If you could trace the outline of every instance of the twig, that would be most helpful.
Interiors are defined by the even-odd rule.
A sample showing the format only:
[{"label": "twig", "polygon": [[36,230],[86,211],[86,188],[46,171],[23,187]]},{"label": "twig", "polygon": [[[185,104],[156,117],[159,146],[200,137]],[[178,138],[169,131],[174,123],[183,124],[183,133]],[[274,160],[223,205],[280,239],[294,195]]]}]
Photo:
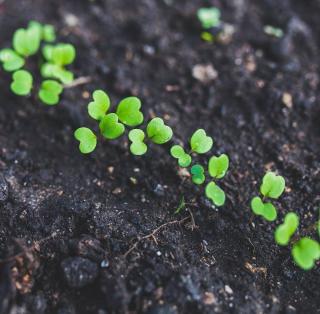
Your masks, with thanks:
[{"label": "twig", "polygon": [[191,216],[189,216],[182,219],[183,220],[178,220],[170,221],[161,225],[152,231],[151,233],[144,236],[138,239],[129,249],[123,256],[125,258],[134,250],[137,248],[138,244],[144,240],[151,238],[154,239],[155,243],[157,243],[157,241],[155,235],[160,231],[166,227],[170,225],[179,224],[181,224],[191,218]]},{"label": "twig", "polygon": [[66,84],[63,86],[65,89],[72,88],[77,86],[86,84],[91,82],[92,80],[92,78],[90,77],[80,77],[76,79],[69,84]]},{"label": "twig", "polygon": [[2,260],[0,260],[0,264],[3,264],[11,262],[22,256],[26,255],[29,252],[34,250],[40,245],[44,242],[53,238],[57,236],[57,233],[55,232],[51,234],[51,235],[34,242],[32,246],[25,248],[24,250],[17,254]]}]

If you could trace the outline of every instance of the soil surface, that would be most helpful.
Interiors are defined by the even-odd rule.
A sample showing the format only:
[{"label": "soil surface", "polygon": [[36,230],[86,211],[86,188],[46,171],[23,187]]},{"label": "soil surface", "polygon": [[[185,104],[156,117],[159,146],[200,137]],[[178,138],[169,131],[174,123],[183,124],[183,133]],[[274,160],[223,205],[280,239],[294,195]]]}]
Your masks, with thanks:
[{"label": "soil surface", "polygon": [[[268,168],[286,177],[287,191],[277,203],[280,223],[285,213],[292,210],[299,212],[302,223],[299,233],[317,220],[320,197],[320,145],[319,66],[320,44],[319,1],[281,0],[179,1],[175,0],[100,0],[84,1],[0,0],[0,48],[9,47],[14,30],[25,25],[32,19],[55,25],[59,40],[72,43],[77,47],[77,59],[73,68],[77,77],[88,76],[92,78],[91,83],[66,90],[59,105],[50,108],[41,104],[36,97],[18,97],[9,92],[10,76],[0,71],[0,313],[57,313],[62,314],[85,313],[138,313],[161,314],[194,313],[318,313],[320,308],[320,267],[306,273],[293,264],[289,248],[280,248],[274,244],[273,231],[275,226],[251,215],[249,205],[251,197],[257,194],[262,176]],[[99,141],[97,150],[91,156],[82,156],[72,133],[79,126],[97,126],[87,115],[88,94],[98,88],[108,91],[114,105],[125,96],[136,95],[142,98],[144,117],[161,116],[174,128],[175,142],[185,142],[197,128],[203,128],[216,140],[211,154],[227,153],[231,159],[230,171],[221,184],[228,196],[226,206],[216,209],[205,199],[203,188],[197,188],[181,175],[176,163],[168,153],[170,146],[152,147],[144,157],[132,157],[128,151],[127,136],[119,141]],[[205,5],[215,5],[221,9],[223,22],[233,25],[235,33],[228,42],[211,44],[200,40],[201,27],[196,17],[197,8]],[[267,24],[282,28],[285,36],[278,39],[264,33],[263,28]],[[195,65],[209,66],[207,81],[194,74]],[[183,196],[188,206],[178,214],[174,214]],[[210,155],[198,159],[205,163]]]}]

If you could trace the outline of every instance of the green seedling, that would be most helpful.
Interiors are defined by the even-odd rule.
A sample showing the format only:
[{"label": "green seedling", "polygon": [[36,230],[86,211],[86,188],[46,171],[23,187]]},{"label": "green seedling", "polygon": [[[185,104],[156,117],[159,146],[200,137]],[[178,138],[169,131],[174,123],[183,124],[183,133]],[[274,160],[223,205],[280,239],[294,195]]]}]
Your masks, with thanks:
[{"label": "green seedling", "polygon": [[207,42],[212,43],[214,41],[214,37],[210,32],[204,31],[206,32],[202,32],[201,35],[201,39]]},{"label": "green seedling", "polygon": [[13,46],[15,51],[20,55],[24,57],[28,57],[35,54],[39,50],[41,38],[38,29],[34,27],[30,27],[26,29],[19,29],[14,33],[13,40]]},{"label": "green seedling", "polygon": [[59,101],[60,94],[62,93],[63,89],[62,85],[59,83],[55,81],[51,80],[46,80],[42,82],[42,83],[38,94],[40,99],[42,100],[42,102],[48,105],[56,105]]},{"label": "green seedling", "polygon": [[174,213],[175,214],[179,214],[181,210],[185,208],[186,206],[185,199],[183,195],[182,197],[178,207],[177,208]]},{"label": "green seedling", "polygon": [[213,143],[213,139],[209,136],[207,136],[205,130],[201,129],[198,129],[192,136],[190,142],[191,147],[192,151],[197,153],[199,154],[203,154],[209,151],[212,147]]},{"label": "green seedling", "polygon": [[158,144],[163,144],[167,142],[171,139],[173,134],[172,129],[168,126],[165,125],[163,119],[159,118],[154,118],[148,123],[147,128],[147,135],[148,137],[153,143]]},{"label": "green seedling", "polygon": [[54,47],[51,53],[51,59],[48,61],[52,61],[53,64],[58,65],[62,67],[71,64],[74,60],[76,56],[76,51],[73,45],[69,44],[61,43],[54,46]]},{"label": "green seedling", "polygon": [[109,97],[104,91],[100,90],[95,90],[93,94],[93,101],[88,104],[88,112],[91,117],[96,120],[100,121],[105,116],[107,111],[109,110],[110,104],[110,99]]},{"label": "green seedling", "polygon": [[278,176],[274,173],[273,172],[269,172],[264,176],[262,184],[260,188],[260,191],[263,196],[266,197],[274,199],[278,199],[280,197],[284,190],[285,186],[285,180],[282,176]]},{"label": "green seedling", "polygon": [[289,242],[292,236],[295,232],[298,227],[299,223],[299,218],[297,214],[293,212],[291,212],[285,215],[284,223],[278,226],[275,232],[275,240],[277,244],[284,246],[288,245]]},{"label": "green seedling", "polygon": [[19,69],[24,66],[25,62],[25,60],[17,54],[14,50],[6,48],[0,51],[0,61],[1,63],[2,61],[4,70],[8,72],[15,71]]},{"label": "green seedling", "polygon": [[12,76],[13,80],[11,84],[11,90],[16,94],[20,96],[24,96],[29,94],[32,88],[33,84],[33,78],[31,74],[27,71],[23,70],[19,70],[19,71],[14,72]]},{"label": "green seedling", "polygon": [[106,139],[115,139],[119,137],[125,132],[125,128],[123,124],[118,122],[118,117],[115,113],[111,113],[106,115],[100,120],[99,127],[102,134]]},{"label": "green seedling", "polygon": [[203,184],[205,180],[204,169],[201,165],[197,164],[192,166],[190,171],[192,176],[192,182],[198,185],[199,185]]},{"label": "green seedling", "polygon": [[117,108],[116,114],[118,115],[120,121],[126,125],[132,127],[134,127],[140,125],[143,121],[143,115],[141,111],[140,112],[141,105],[141,101],[136,97],[127,97],[120,102]]},{"label": "green seedling", "polygon": [[46,63],[41,66],[41,75],[46,78],[53,78],[57,79],[63,83],[64,84],[70,84],[74,79],[74,74],[71,72],[57,65],[49,63]]},{"label": "green seedling", "polygon": [[130,150],[132,154],[137,155],[142,155],[146,153],[147,151],[147,146],[144,142],[145,138],[145,134],[142,130],[138,129],[134,129],[129,132],[129,139],[132,143],[130,146]]},{"label": "green seedling", "polygon": [[223,154],[219,156],[220,157],[214,156],[210,158],[208,168],[210,176],[217,179],[220,179],[224,177],[229,167],[229,159],[227,155],[225,154]]},{"label": "green seedling", "polygon": [[314,267],[315,263],[319,258],[320,260],[320,246],[318,242],[314,240],[307,237],[305,237],[301,239],[296,243],[295,243],[292,249],[292,255],[296,264],[305,270],[309,270]]},{"label": "green seedling", "polygon": [[217,27],[220,26],[221,22],[220,21],[221,13],[219,9],[215,7],[210,7],[212,8],[200,8],[197,12],[197,16],[201,23],[203,28],[205,29],[209,29],[213,27]]},{"label": "green seedling", "polygon": [[273,204],[269,202],[268,203],[264,203],[260,197],[254,197],[251,202],[251,208],[254,213],[255,214],[261,216],[267,220],[268,221],[272,221],[276,220],[277,216],[277,211]]},{"label": "green seedling", "polygon": [[47,42],[51,42],[55,41],[56,37],[54,27],[51,25],[45,24],[47,25],[42,25],[42,24],[36,21],[30,21],[28,25],[28,28],[33,28],[38,33],[38,37],[43,40]]},{"label": "green seedling", "polygon": [[75,138],[80,142],[79,147],[80,152],[84,154],[87,154],[92,152],[96,148],[97,142],[97,138],[95,134],[88,128],[84,127],[80,127],[82,128],[78,128],[74,133]]},{"label": "green seedling", "polygon": [[205,192],[206,196],[217,206],[221,206],[224,205],[225,201],[225,194],[223,190],[214,182],[210,182],[206,187]]},{"label": "green seedling", "polygon": [[180,167],[187,167],[191,164],[192,160],[191,156],[189,154],[185,153],[184,148],[179,145],[175,145],[171,148],[170,152],[172,156],[173,157],[177,159],[178,159],[178,163]]},{"label": "green seedling", "polygon": [[278,38],[284,37],[283,36],[284,34],[282,29],[269,25],[265,25],[267,26],[264,26],[264,32],[268,35]]}]

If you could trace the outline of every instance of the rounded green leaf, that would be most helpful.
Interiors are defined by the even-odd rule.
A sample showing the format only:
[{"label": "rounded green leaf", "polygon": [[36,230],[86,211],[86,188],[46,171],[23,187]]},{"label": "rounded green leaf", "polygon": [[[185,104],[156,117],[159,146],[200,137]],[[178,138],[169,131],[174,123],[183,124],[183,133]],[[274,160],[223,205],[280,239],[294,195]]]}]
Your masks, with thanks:
[{"label": "rounded green leaf", "polygon": [[115,113],[111,113],[106,115],[100,120],[99,127],[102,134],[105,138],[110,139],[115,139],[122,135],[124,133],[125,129],[124,125],[118,122],[118,117]]},{"label": "rounded green leaf", "polygon": [[320,246],[318,242],[314,240],[307,237],[304,237],[294,244],[292,251],[292,253],[294,260],[298,266],[305,270],[308,270],[313,268],[316,260],[320,259]]},{"label": "rounded green leaf", "polygon": [[261,216],[267,220],[268,221],[272,221],[276,220],[277,216],[277,212],[275,207],[270,203],[263,203],[263,202],[260,197],[254,197],[251,202],[251,208],[254,213],[255,214]]},{"label": "rounded green leaf", "polygon": [[52,56],[54,48],[54,46],[52,45],[48,45],[48,44],[43,46],[42,51],[43,56],[47,61],[51,61],[52,60]]},{"label": "rounded green leaf", "polygon": [[19,29],[14,33],[13,40],[13,45],[14,49],[19,55],[27,57],[32,55],[36,53],[38,50],[40,46],[40,42],[41,38],[39,36],[39,32],[37,28],[35,27],[30,27],[32,28],[24,29]]},{"label": "rounded green leaf", "polygon": [[121,122],[129,126],[134,127],[141,124],[143,121],[143,115],[141,111],[140,112],[141,105],[141,101],[136,97],[128,97],[124,99],[119,103],[119,104],[116,112]]},{"label": "rounded green leaf", "polygon": [[42,35],[43,40],[47,42],[52,42],[56,40],[56,36],[54,26],[52,25],[47,24],[43,26],[43,30]]},{"label": "rounded green leaf", "polygon": [[75,138],[80,142],[79,147],[80,152],[84,154],[87,154],[93,152],[97,144],[97,140],[96,136],[90,129],[85,127],[80,127],[82,128],[78,128],[74,133]]},{"label": "rounded green leaf", "polygon": [[299,223],[299,218],[297,214],[293,212],[292,212],[290,213],[289,213],[285,216],[284,223],[280,225],[276,228],[275,235],[275,240],[277,244],[285,246],[289,243],[290,239],[298,227]]},{"label": "rounded green leaf", "polygon": [[213,27],[218,27],[220,24],[220,19],[221,13],[219,9],[215,7],[210,7],[212,8],[200,8],[197,12],[198,19],[199,19],[201,23],[203,28],[208,29],[212,28]]},{"label": "rounded green leaf", "polygon": [[214,182],[210,182],[206,187],[205,191],[206,195],[216,206],[220,206],[224,205],[225,201],[225,194],[223,190]]},{"label": "rounded green leaf", "polygon": [[279,198],[283,192],[285,188],[285,179],[281,176],[279,176],[272,172],[269,172],[264,176],[263,181],[260,190],[261,194],[267,197],[275,199]]},{"label": "rounded green leaf", "polygon": [[203,184],[205,180],[204,169],[201,165],[195,164],[197,165],[192,166],[190,171],[192,175],[192,180],[195,184],[199,185]]},{"label": "rounded green leaf", "polygon": [[199,129],[192,135],[190,143],[192,151],[193,151],[199,154],[203,154],[207,152],[211,149],[213,144],[213,140],[211,137],[207,136],[205,130],[201,129]]},{"label": "rounded green leaf", "polygon": [[68,65],[72,63],[74,60],[76,56],[76,51],[73,45],[61,43],[55,46],[52,52],[52,62],[57,65],[62,66]]},{"label": "rounded green leaf", "polygon": [[213,156],[210,158],[208,167],[209,173],[213,178],[215,178],[219,179],[224,177],[228,169],[229,165],[229,159],[227,155],[225,154],[223,154],[218,157],[217,156]]},{"label": "rounded green leaf", "polygon": [[191,164],[192,160],[191,156],[189,154],[185,153],[184,148],[179,145],[175,145],[171,147],[170,153],[174,158],[178,159],[178,163],[180,167],[187,167]]},{"label": "rounded green leaf", "polygon": [[56,105],[59,101],[59,97],[63,90],[63,88],[61,84],[55,81],[51,80],[47,80],[42,82],[38,95],[42,102],[48,105]]},{"label": "rounded green leaf", "polygon": [[30,92],[32,88],[33,82],[33,78],[31,74],[27,71],[23,70],[19,70],[19,71],[14,72],[12,76],[13,80],[11,84],[11,90],[16,94],[22,96],[28,95]]},{"label": "rounded green leaf", "polygon": [[63,83],[64,84],[69,84],[73,81],[74,77],[73,73],[55,64],[49,63],[44,63],[41,67],[41,75],[46,78],[53,78],[57,79]]},{"label": "rounded green leaf", "polygon": [[14,50],[10,49],[2,49],[0,52],[0,60],[3,64],[3,66],[4,70],[9,72],[18,70],[19,69],[25,64],[25,60],[17,54]]},{"label": "rounded green leaf", "polygon": [[[100,120],[104,117],[110,106],[110,99],[108,95],[105,92],[101,90],[97,90],[93,92],[93,101],[88,104],[88,112],[91,117],[96,120]],[[117,119],[118,121],[118,116]]]},{"label": "rounded green leaf", "polygon": [[129,139],[132,143],[130,146],[130,150],[132,154],[137,155],[142,155],[146,153],[147,151],[147,145],[144,143],[145,135],[143,131],[139,129],[134,129],[129,132]]},{"label": "rounded green leaf", "polygon": [[172,129],[168,126],[165,125],[163,119],[159,118],[154,118],[148,123],[147,128],[147,134],[149,138],[152,141],[156,144],[163,144],[167,142],[171,139],[173,134]]}]

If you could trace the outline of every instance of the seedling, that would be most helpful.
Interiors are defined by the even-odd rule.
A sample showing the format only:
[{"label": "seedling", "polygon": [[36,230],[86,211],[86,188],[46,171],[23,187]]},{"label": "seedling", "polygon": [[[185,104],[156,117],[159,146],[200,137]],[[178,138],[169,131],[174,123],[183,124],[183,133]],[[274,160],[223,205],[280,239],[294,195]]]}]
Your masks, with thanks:
[{"label": "seedling", "polygon": [[180,167],[187,167],[191,164],[192,160],[191,156],[189,154],[185,153],[184,148],[179,145],[175,145],[171,148],[170,152],[173,157],[177,159],[178,159],[178,163]]},{"label": "seedling", "polygon": [[192,182],[198,185],[199,185],[203,184],[205,180],[204,169],[201,165],[197,164],[193,166],[192,166],[190,171],[192,176]]},{"label": "seedling", "polygon": [[210,7],[212,8],[201,8],[197,11],[197,15],[199,20],[200,21],[203,28],[205,29],[209,29],[213,27],[217,27],[220,26],[220,21],[221,13],[219,9],[215,7]]},{"label": "seedling", "polygon": [[0,51],[0,60],[3,64],[3,66],[4,70],[8,72],[15,71],[19,69],[24,66],[25,62],[25,60],[17,54],[14,50],[6,48]]},{"label": "seedling", "polygon": [[272,221],[276,220],[277,216],[277,210],[271,202],[265,202],[266,198],[278,199],[284,191],[285,185],[285,181],[283,177],[279,176],[272,172],[268,172],[264,177],[260,190],[261,194],[264,196],[263,199],[257,196],[252,199],[251,204],[251,208],[254,214],[261,216],[268,221]]},{"label": "seedling", "polygon": [[316,260],[320,259],[320,246],[318,242],[314,240],[307,237],[304,237],[294,244],[292,251],[292,255],[297,265],[301,267],[302,269],[307,270],[308,270],[314,267],[315,263]]},{"label": "seedling", "polygon": [[59,97],[63,90],[63,88],[61,84],[55,81],[51,80],[47,80],[42,82],[39,92],[39,97],[42,101],[44,103],[48,105],[56,105],[59,101]]},{"label": "seedling", "polygon": [[115,139],[119,137],[125,132],[125,128],[123,124],[118,122],[118,117],[115,113],[111,113],[106,115],[100,120],[99,127],[102,135],[107,139]]},{"label": "seedling", "polygon": [[13,38],[13,46],[15,51],[20,55],[24,57],[28,57],[32,55],[36,54],[39,49],[40,45],[41,37],[37,28],[33,27],[30,27],[26,29],[19,29],[14,33]]},{"label": "seedling", "polygon": [[225,194],[223,190],[214,182],[210,182],[206,187],[205,191],[206,195],[216,206],[220,206],[224,205],[225,201]]},{"label": "seedling", "polygon": [[100,90],[96,90],[93,94],[93,101],[88,104],[88,112],[91,117],[96,120],[102,120],[106,113],[109,109],[110,105],[110,99],[109,97],[104,91]]},{"label": "seedling", "polygon": [[171,139],[173,134],[172,129],[168,126],[165,125],[163,120],[160,118],[154,118],[148,123],[147,128],[147,133],[148,137],[153,143],[158,144],[163,144],[167,142]]},{"label": "seedling", "polygon": [[129,139],[132,143],[130,146],[130,150],[132,154],[137,155],[142,155],[146,153],[147,151],[147,146],[144,142],[145,138],[145,134],[142,130],[138,129],[134,129],[129,132]]},{"label": "seedling", "polygon": [[282,29],[269,25],[265,25],[264,28],[264,32],[268,35],[273,36],[277,38],[279,38],[283,37],[284,34]]},{"label": "seedling", "polygon": [[84,154],[87,154],[93,152],[97,144],[97,138],[95,134],[88,128],[84,127],[80,127],[82,128],[77,129],[74,134],[75,138],[80,142],[79,147],[80,152]]},{"label": "seedling", "polygon": [[135,127],[139,125],[143,122],[143,115],[141,111],[140,112],[141,105],[141,101],[136,97],[127,97],[120,102],[117,109],[116,113],[119,118],[120,121],[126,125],[131,127]]},{"label": "seedling", "polygon": [[218,157],[217,156],[213,156],[210,158],[208,167],[209,173],[213,178],[220,179],[224,177],[229,167],[229,159],[227,155],[225,154],[223,154]]},{"label": "seedling", "polygon": [[213,143],[213,139],[209,136],[207,136],[205,130],[201,129],[198,129],[192,136],[190,141],[190,145],[193,152],[195,152],[199,154],[203,154],[208,152],[212,147]]},{"label": "seedling", "polygon": [[47,42],[51,42],[55,41],[56,37],[54,27],[51,25],[46,24],[44,25],[36,21],[30,21],[28,25],[28,28],[32,28],[36,30],[38,34],[39,38]]},{"label": "seedling", "polygon": [[275,239],[276,243],[282,246],[287,246],[292,236],[295,232],[298,227],[299,223],[299,218],[297,214],[293,212],[291,212],[285,215],[284,223],[280,225],[276,228],[275,235]]},{"label": "seedling", "polygon": [[13,80],[11,84],[11,90],[16,94],[20,96],[24,96],[29,94],[32,88],[33,82],[33,78],[31,74],[27,71],[23,70],[19,70],[19,71],[14,72],[12,76]]}]

